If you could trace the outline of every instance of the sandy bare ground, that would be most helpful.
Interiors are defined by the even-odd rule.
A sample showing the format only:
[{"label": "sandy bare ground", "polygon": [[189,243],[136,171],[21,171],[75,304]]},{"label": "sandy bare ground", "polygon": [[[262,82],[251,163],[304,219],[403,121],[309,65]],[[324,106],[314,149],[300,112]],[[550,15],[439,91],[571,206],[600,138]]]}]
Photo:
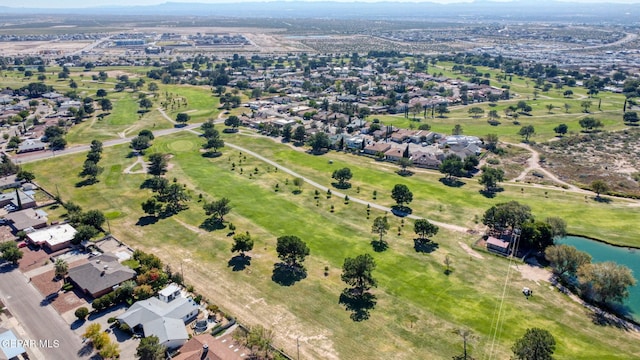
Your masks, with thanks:
[{"label": "sandy bare ground", "polygon": [[462,242],[458,242],[462,249],[466,251],[469,255],[479,259],[484,259],[484,257],[480,254],[474,250],[472,249],[466,244]]},{"label": "sandy bare ground", "polygon": [[31,54],[36,54],[54,51],[69,52],[80,50],[90,44],[90,41],[23,41],[19,42],[0,42],[0,51],[6,56],[24,55]]},{"label": "sandy bare ground", "polygon": [[[147,172],[147,164],[144,160],[143,156],[138,155],[135,162],[123,170],[124,175],[125,174],[146,174]],[[141,164],[141,169],[136,171],[132,171],[132,170],[137,164]]]}]

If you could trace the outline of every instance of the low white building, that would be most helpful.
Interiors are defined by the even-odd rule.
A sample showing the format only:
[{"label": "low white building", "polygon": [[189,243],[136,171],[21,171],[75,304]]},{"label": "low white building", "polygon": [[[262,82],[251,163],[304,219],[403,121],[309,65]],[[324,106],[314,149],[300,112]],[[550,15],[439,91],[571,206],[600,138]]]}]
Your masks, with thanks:
[{"label": "low white building", "polygon": [[134,331],[142,331],[145,337],[150,336],[157,336],[160,344],[170,349],[182,346],[189,338],[185,326],[186,323],[194,319],[197,315],[200,307],[190,298],[186,298],[182,295],[178,286],[174,284],[171,284],[160,291],[158,297],[154,297],[136,302],[123,314],[117,317],[118,321],[126,324]]},{"label": "low white building", "polygon": [[31,243],[45,247],[54,252],[64,248],[70,246],[73,238],[77,231],[74,227],[68,224],[60,224],[32,232],[27,234],[27,238]]}]

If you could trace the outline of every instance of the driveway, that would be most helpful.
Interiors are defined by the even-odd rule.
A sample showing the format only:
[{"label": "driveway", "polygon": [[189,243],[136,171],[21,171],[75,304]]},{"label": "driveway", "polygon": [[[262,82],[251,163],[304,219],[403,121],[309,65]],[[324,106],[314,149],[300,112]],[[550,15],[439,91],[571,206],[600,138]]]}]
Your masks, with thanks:
[{"label": "driveway", "polygon": [[0,271],[0,298],[5,305],[13,315],[21,324],[29,338],[24,340],[35,340],[34,346],[29,348],[41,359],[61,360],[85,358],[78,353],[82,346],[81,339],[71,330],[69,326],[58,314],[53,308],[42,303],[43,297],[28,281],[26,277],[16,268],[2,267]]}]

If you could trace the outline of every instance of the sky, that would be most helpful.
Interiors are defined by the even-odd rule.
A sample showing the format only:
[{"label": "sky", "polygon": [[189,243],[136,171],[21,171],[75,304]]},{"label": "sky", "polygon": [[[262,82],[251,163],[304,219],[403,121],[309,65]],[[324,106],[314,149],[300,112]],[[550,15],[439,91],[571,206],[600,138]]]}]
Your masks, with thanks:
[{"label": "sky", "polygon": [[[31,8],[79,8],[109,6],[124,6],[147,5],[154,5],[169,2],[209,3],[213,4],[218,3],[226,3],[256,1],[283,1],[281,0],[95,0],[91,1],[83,0],[26,0],[22,1],[8,0],[0,0],[0,6]],[[452,3],[457,2],[469,2],[474,0],[392,0],[295,0],[298,1],[354,1],[367,2],[390,1],[423,2]],[[597,0],[557,0],[560,1],[566,1],[584,3],[638,3],[640,0],[609,0],[605,1]],[[503,0],[492,0],[495,1],[505,1]]]}]

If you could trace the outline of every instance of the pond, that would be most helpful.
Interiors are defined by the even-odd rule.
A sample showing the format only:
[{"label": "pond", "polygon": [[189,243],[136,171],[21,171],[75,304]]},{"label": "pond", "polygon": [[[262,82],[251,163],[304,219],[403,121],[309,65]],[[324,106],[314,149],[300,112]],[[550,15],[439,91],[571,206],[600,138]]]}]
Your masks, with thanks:
[{"label": "pond", "polygon": [[[608,244],[582,237],[576,236],[567,236],[556,241],[557,244],[564,244],[576,247],[578,250],[586,252],[592,256],[592,262],[599,262],[612,261],[630,268],[637,282],[640,282],[640,249],[613,246]],[[629,289],[629,296],[624,303],[630,311],[632,316],[636,321],[640,320],[640,286],[636,285]]]}]

